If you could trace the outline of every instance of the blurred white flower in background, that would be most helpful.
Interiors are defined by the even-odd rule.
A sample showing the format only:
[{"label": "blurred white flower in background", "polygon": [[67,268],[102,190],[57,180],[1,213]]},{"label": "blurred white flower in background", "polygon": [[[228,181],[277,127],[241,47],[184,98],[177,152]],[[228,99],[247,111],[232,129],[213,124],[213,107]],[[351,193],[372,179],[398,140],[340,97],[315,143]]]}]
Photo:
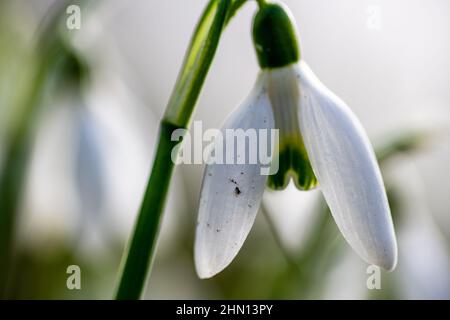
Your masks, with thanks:
[{"label": "blurred white flower in background", "polygon": [[[105,248],[100,239],[114,237],[121,242],[125,242],[131,230],[146,184],[152,159],[154,141],[157,133],[157,123],[154,116],[147,112],[144,127],[135,124],[143,122],[136,119],[136,113],[145,109],[143,105],[112,72],[104,74],[97,69],[98,76],[87,90],[83,106],[75,105],[80,102],[71,96],[64,96],[57,100],[47,113],[45,120],[37,136],[28,186],[21,234],[32,247],[41,244],[43,250],[48,249],[58,239],[75,243],[80,243],[82,251],[96,255]],[[183,185],[179,182],[179,178],[175,177],[174,187],[168,202],[167,211],[178,213],[184,205],[183,200]],[[168,215],[164,225],[165,233],[174,235],[173,229],[177,220]],[[169,246],[172,241],[163,241]]]},{"label": "blurred white flower in background", "polygon": [[443,236],[442,231],[428,206],[424,184],[415,164],[411,159],[403,158],[401,164],[389,169],[388,172],[390,184],[395,190],[400,206],[397,218],[398,223],[399,251],[399,262],[397,274],[401,282],[399,286],[402,291],[403,297],[407,299],[450,299],[450,242]]},{"label": "blurred white flower in background", "polygon": [[[24,227],[23,236],[30,238],[28,242],[35,245],[42,241],[48,245],[53,232],[57,231],[58,236],[67,241],[90,241],[84,247],[94,249],[95,237],[78,234],[77,226],[81,225],[85,228],[92,228],[96,219],[102,219],[101,224],[108,226],[123,239],[130,229],[146,180],[146,175],[151,157],[151,147],[142,145],[143,141],[126,109],[139,105],[119,80],[110,75],[107,84],[103,80],[101,86],[93,89],[82,102],[71,94],[63,93],[45,113],[45,121],[39,128],[31,164],[30,181],[28,185],[25,211],[32,215],[23,217]],[[101,232],[96,228],[92,232]]]}]

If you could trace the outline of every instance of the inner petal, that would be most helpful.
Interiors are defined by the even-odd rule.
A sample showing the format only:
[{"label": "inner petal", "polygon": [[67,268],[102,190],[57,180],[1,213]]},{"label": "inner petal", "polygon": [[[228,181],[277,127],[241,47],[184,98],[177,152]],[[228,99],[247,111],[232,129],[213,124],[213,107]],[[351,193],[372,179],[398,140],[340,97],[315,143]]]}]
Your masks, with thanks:
[{"label": "inner petal", "polygon": [[268,181],[268,186],[273,189],[278,190],[285,189],[291,177],[297,188],[304,190],[308,190],[313,188],[317,185],[317,181],[310,164],[302,138],[300,131],[298,120],[298,108],[300,96],[298,81],[293,65],[281,68],[268,70],[268,93],[274,113],[275,126],[279,131],[279,141],[278,152],[272,161],[276,160],[278,154],[279,169],[276,174],[269,176]]}]

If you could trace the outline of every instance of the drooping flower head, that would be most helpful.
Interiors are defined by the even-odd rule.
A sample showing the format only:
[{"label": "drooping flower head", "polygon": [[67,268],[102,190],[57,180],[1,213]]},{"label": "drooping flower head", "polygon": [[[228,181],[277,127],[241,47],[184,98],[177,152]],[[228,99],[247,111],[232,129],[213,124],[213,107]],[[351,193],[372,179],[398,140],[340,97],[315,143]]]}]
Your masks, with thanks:
[{"label": "drooping flower head", "polygon": [[324,86],[300,57],[295,25],[287,8],[280,4],[266,3],[261,5],[253,20],[253,41],[261,70],[251,93],[229,117],[225,122],[222,129],[279,129],[279,141],[272,156],[272,162],[277,164],[278,171],[269,176],[261,174],[262,164],[208,164],[205,170],[201,193],[195,244],[195,261],[198,274],[201,278],[208,278],[223,270],[235,257],[243,244],[254,222],[266,185],[277,190],[284,189],[291,178],[299,189],[308,190],[318,185],[343,236],[354,250],[367,262],[391,270],[395,268],[397,257],[396,239],[387,198],[379,168],[370,142],[361,124],[345,103]]}]

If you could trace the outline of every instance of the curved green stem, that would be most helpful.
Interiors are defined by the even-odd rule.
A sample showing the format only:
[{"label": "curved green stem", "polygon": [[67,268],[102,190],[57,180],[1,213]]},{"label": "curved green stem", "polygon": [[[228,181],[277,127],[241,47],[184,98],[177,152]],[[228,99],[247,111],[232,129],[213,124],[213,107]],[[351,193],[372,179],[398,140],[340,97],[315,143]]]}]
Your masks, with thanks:
[{"label": "curved green stem", "polygon": [[234,14],[246,2],[242,0],[210,0],[197,26],[189,47],[180,73],[174,88],[161,124],[157,150],[150,177],[141,207],[129,245],[124,256],[120,278],[116,295],[116,299],[139,299],[143,290],[147,276],[150,271],[156,244],[160,222],[174,166],[171,160],[172,149],[176,147],[178,142],[171,141],[171,135],[174,129],[187,128],[197,100],[216,51],[224,27]]},{"label": "curved green stem", "polygon": [[186,55],[179,75],[166,109],[164,116],[166,120],[181,127],[187,126],[194,109],[195,105],[216,51],[225,23],[231,1],[223,0],[210,0],[197,26]]},{"label": "curved green stem", "polygon": [[229,24],[228,23],[245,3],[249,1],[246,0],[234,0],[231,4],[226,18],[225,25]]},{"label": "curved green stem", "polygon": [[151,261],[154,254],[156,241],[160,222],[169,185],[174,166],[171,157],[172,150],[178,143],[171,140],[171,134],[177,127],[169,123],[163,121],[161,125],[155,157],[151,174],[144,197],[136,224],[131,242],[127,251],[128,253],[123,267],[122,276],[117,292],[116,299],[139,299],[144,286]]},{"label": "curved green stem", "polygon": [[266,5],[267,5],[267,1],[265,0],[256,0],[258,4],[259,7],[261,8]]}]

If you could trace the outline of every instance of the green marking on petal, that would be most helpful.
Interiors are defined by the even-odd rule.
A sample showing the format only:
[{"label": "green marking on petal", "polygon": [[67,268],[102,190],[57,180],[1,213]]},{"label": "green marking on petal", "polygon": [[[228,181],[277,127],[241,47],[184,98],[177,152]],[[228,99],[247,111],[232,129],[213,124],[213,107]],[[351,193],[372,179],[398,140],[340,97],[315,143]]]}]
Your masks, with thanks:
[{"label": "green marking on petal", "polygon": [[290,178],[292,178],[297,188],[301,190],[309,190],[315,188],[317,185],[317,180],[314,174],[301,137],[282,137],[280,143],[278,155],[279,159],[279,169],[277,173],[268,177],[268,186],[272,189],[277,190],[281,190],[286,188],[289,182]]},{"label": "green marking on petal", "polygon": [[275,158],[278,157],[278,173],[268,176],[268,186],[273,189],[278,190],[284,189],[288,184],[290,178],[292,177],[297,188],[301,190],[308,190],[313,188],[317,185],[317,181],[312,169],[302,138],[299,126],[298,114],[299,100],[299,86],[296,74],[295,67],[287,66],[287,67],[272,69],[269,71],[264,71],[267,77],[267,83],[268,95],[271,102],[274,114],[275,128],[279,129],[279,144],[277,147],[278,152],[273,153]]}]

